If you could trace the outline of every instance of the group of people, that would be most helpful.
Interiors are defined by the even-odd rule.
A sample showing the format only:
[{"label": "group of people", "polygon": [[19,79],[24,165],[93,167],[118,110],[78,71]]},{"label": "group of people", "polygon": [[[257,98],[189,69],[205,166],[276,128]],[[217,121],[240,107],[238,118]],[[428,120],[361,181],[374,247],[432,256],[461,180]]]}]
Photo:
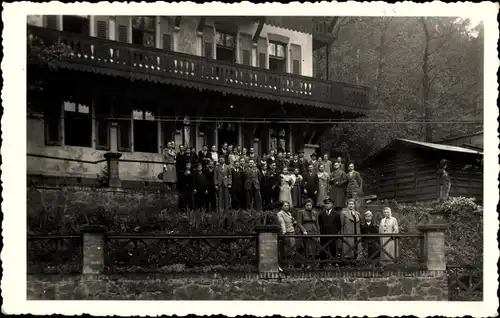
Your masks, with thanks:
[{"label": "group of people", "polygon": [[348,164],[347,171],[341,156],[332,162],[327,154],[319,156],[315,153],[308,158],[304,157],[304,151],[299,151],[295,154],[281,150],[271,149],[268,154],[263,154],[260,158],[252,147],[248,149],[224,143],[219,151],[215,145],[210,150],[205,145],[197,154],[193,148],[180,145],[177,152],[173,142],[169,142],[163,152],[164,168],[161,178],[170,186],[176,186],[179,194],[179,208],[195,210],[200,209],[226,211],[230,208],[235,209],[253,209],[257,210],[278,208],[282,202],[288,202],[294,208],[302,207],[307,199],[316,207],[323,207],[325,199],[329,198],[333,201],[334,208],[338,211],[345,207],[346,199],[357,199],[362,191],[363,182],[360,174],[356,171],[353,163]]},{"label": "group of people", "polygon": [[[319,211],[313,207],[313,200],[307,199],[304,203],[304,208],[292,213],[289,202],[283,202],[281,210],[277,214],[278,223],[282,234],[285,235],[282,246],[282,251],[286,258],[293,259],[297,250],[302,249],[308,259],[321,259],[320,264],[324,265],[333,259],[337,262],[353,260],[392,261],[396,259],[397,253],[395,241],[389,237],[366,237],[362,238],[348,235],[371,234],[399,234],[398,221],[393,216],[389,207],[383,208],[383,217],[378,225],[371,211],[366,211],[363,216],[356,208],[355,200],[350,198],[347,202],[347,207],[336,212],[332,198],[327,198],[323,209]],[[342,238],[320,237],[314,235],[333,235],[343,235]],[[301,237],[299,243],[296,234],[308,235],[312,237]]]}]

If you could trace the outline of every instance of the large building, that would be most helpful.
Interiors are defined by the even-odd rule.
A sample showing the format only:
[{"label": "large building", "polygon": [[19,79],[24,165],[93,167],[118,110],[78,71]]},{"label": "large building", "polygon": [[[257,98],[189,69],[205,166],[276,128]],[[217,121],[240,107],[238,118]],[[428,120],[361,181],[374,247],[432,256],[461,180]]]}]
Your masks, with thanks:
[{"label": "large building", "polygon": [[[121,152],[120,174],[121,180],[158,181],[157,176],[162,170],[162,148],[170,140],[200,149],[203,144],[219,146],[224,142],[255,148],[257,153],[267,152],[271,148],[281,147],[292,152],[303,149],[310,154],[317,148],[318,138],[327,126],[325,122],[361,117],[368,109],[368,88],[313,77],[313,51],[327,46],[332,18],[292,17],[277,17],[99,16],[39,16],[28,16],[28,83],[33,89],[28,90],[28,175],[59,176],[95,179],[103,167],[92,162],[102,161],[106,152]],[[71,159],[80,161],[57,160],[53,158]]]}]

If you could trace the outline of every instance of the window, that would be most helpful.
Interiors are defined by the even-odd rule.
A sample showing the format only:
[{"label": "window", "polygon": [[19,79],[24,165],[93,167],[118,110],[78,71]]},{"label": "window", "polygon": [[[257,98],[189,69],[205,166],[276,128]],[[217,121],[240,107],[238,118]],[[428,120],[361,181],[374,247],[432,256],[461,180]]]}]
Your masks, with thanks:
[{"label": "window", "polygon": [[219,32],[216,32],[216,59],[221,61],[234,62],[235,60],[235,37],[232,35]]},{"label": "window", "polygon": [[281,43],[275,42],[270,42],[268,47],[269,61],[269,69],[273,71],[280,72],[286,72],[286,45]]},{"label": "window", "polygon": [[155,35],[156,25],[155,27],[156,17],[138,16],[133,16],[132,19],[132,43],[135,44],[151,47],[155,47]]},{"label": "window", "polygon": [[205,27],[203,31],[203,52],[205,57],[209,58],[213,58],[213,47],[214,35],[214,31],[212,27]]},{"label": "window", "polygon": [[112,116],[111,109],[111,101],[107,100],[96,100],[95,114],[96,138],[96,149],[106,150],[110,150],[110,136],[109,131],[111,122],[108,118]]},{"label": "window", "polygon": [[57,17],[59,16],[53,15],[48,15],[46,16],[45,17],[45,23],[47,28],[53,29],[57,29]]},{"label": "window", "polygon": [[173,49],[173,18],[171,17],[161,17],[160,20],[160,30],[162,42],[162,48],[165,50],[172,51]]},{"label": "window", "polygon": [[103,20],[97,20],[96,23],[96,35],[98,38],[107,39],[108,37],[108,28],[107,21]]},{"label": "window", "polygon": [[50,107],[44,110],[45,132],[45,141],[47,145],[61,145],[61,134],[60,130],[61,126],[60,127],[61,121],[61,114],[60,101],[59,101],[55,107]]},{"label": "window", "polygon": [[118,27],[118,41],[125,43],[128,43],[128,29],[127,25],[120,24]]},{"label": "window", "polygon": [[301,54],[301,46],[292,44],[291,47],[291,54],[292,66],[291,64],[292,69],[292,73],[297,75],[301,75],[301,61],[302,63]]},{"label": "window", "polygon": [[287,140],[288,133],[287,129],[286,129],[282,127],[278,127],[276,128],[271,128],[271,134],[270,147],[271,149],[275,149],[283,151],[288,151],[288,147],[289,147]]},{"label": "window", "polygon": [[251,53],[253,45],[252,42],[252,38],[250,35],[244,34],[240,34],[239,38],[240,42],[240,53],[241,51],[240,58],[240,63],[250,66],[252,63],[251,58],[252,60],[252,55]]},{"label": "window", "polygon": [[127,152],[132,150],[131,133],[131,126],[132,122],[131,115],[132,110],[130,106],[125,103],[121,103],[123,104],[115,106],[113,110],[114,113],[114,117],[118,118],[118,150],[120,151]]},{"label": "window", "polygon": [[143,152],[154,153],[158,153],[158,125],[155,119],[155,113],[149,110],[139,109],[135,109],[132,111],[134,130],[134,151]]},{"label": "window", "polygon": [[88,147],[92,147],[92,118],[91,109],[89,105],[66,101],[64,103],[64,128],[65,144],[71,146]]},{"label": "window", "polygon": [[89,20],[88,16],[82,16],[64,15],[63,18],[63,31],[80,34],[85,35],[89,35]]}]

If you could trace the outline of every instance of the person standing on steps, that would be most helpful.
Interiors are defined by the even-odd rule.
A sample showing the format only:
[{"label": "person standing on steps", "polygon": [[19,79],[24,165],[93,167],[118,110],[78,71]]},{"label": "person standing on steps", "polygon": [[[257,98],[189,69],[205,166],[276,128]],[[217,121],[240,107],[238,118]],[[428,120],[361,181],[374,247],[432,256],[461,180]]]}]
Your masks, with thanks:
[{"label": "person standing on steps", "polygon": [[262,173],[256,166],[254,160],[250,159],[248,163],[248,167],[245,171],[244,176],[244,187],[246,195],[246,206],[247,210],[254,209],[258,211],[262,210],[261,186],[261,182],[263,178]]},{"label": "person standing on steps", "polygon": [[207,181],[206,175],[203,171],[203,165],[199,162],[196,167],[196,171],[194,177],[194,210],[200,210],[206,206],[206,202],[208,194],[208,187],[209,183]]},{"label": "person standing on steps", "polygon": [[329,193],[330,198],[334,201],[334,207],[338,212],[345,207],[345,200],[346,195],[345,195],[347,180],[347,176],[345,172],[340,168],[340,165],[337,161],[334,165],[334,169],[330,177],[331,177],[330,183],[331,185]]},{"label": "person standing on steps", "polygon": [[217,197],[218,205],[219,212],[226,212],[229,210],[230,200],[230,192],[232,184],[232,176],[230,167],[226,164],[224,156],[219,156],[219,164],[216,168],[214,174],[214,180],[215,188],[217,192]]},{"label": "person standing on steps", "polygon": [[215,171],[213,162],[209,162],[206,169],[204,173],[206,177],[207,187],[207,194],[205,203],[205,207],[208,212],[211,212],[215,210],[217,206],[216,194],[214,178]]},{"label": "person standing on steps", "polygon": [[303,181],[304,197],[307,199],[311,199],[315,204],[317,193],[318,195],[319,179],[317,173],[314,172],[314,168],[312,164],[309,164],[308,169],[308,170],[303,176]]},{"label": "person standing on steps", "polygon": [[237,210],[245,208],[245,202],[244,179],[244,172],[240,165],[239,161],[233,161],[233,166],[231,171],[232,173],[231,199],[231,205],[232,209]]},{"label": "person standing on steps", "polygon": [[[320,235],[333,235],[340,234],[341,226],[340,214],[334,208],[334,203],[331,198],[324,199],[324,210],[319,214],[318,219],[320,230]],[[321,267],[323,267],[329,263],[338,266],[339,246],[340,246],[338,238],[330,238],[326,237],[320,239],[321,246],[325,249],[320,252],[320,259],[322,263]]]}]

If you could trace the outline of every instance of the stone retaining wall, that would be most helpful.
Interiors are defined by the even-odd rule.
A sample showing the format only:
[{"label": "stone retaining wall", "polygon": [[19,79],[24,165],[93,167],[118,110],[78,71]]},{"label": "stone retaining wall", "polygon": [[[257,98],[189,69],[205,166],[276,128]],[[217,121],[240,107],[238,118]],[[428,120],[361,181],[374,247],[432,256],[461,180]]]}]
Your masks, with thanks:
[{"label": "stone retaining wall", "polygon": [[27,283],[27,300],[34,300],[436,300],[448,300],[448,291],[446,273],[441,271],[420,271],[408,273],[397,272],[380,274],[372,272],[360,273],[327,273],[294,274],[274,279],[259,279],[257,274],[228,275],[214,274],[195,275],[181,274],[167,274],[91,275],[67,276],[45,276],[29,275]]}]

